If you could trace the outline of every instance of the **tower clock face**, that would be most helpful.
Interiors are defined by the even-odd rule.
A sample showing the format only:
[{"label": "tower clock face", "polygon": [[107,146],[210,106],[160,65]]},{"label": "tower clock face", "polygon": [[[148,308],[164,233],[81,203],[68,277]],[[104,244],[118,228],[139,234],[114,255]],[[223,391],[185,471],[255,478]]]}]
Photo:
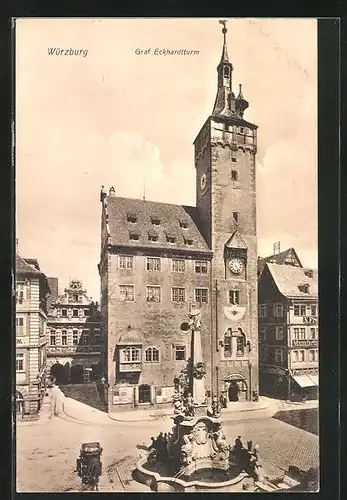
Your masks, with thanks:
[{"label": "tower clock face", "polygon": [[201,177],[200,182],[201,190],[203,191],[205,189],[207,180],[206,178],[206,174],[204,172]]},{"label": "tower clock face", "polygon": [[244,265],[242,260],[238,258],[232,258],[229,262],[229,267],[230,271],[234,274],[239,275],[241,274],[244,268]]}]

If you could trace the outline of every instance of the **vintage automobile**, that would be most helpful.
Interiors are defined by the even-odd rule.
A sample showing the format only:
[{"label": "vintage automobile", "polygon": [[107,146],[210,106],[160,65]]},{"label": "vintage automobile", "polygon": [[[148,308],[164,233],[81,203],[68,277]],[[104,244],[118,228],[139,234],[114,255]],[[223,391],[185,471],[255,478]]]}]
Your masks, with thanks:
[{"label": "vintage automobile", "polygon": [[99,442],[91,442],[89,443],[82,443],[80,451],[80,455],[77,460],[77,472],[78,476],[82,478],[82,488],[87,489],[98,491],[98,486],[99,478],[102,473],[102,464],[101,459],[102,449]]}]

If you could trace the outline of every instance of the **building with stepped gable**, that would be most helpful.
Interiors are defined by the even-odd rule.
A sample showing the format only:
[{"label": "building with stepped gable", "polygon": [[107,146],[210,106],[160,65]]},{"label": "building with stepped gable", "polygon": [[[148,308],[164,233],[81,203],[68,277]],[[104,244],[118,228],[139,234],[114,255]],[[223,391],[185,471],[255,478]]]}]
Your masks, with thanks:
[{"label": "building with stepped gable", "polygon": [[70,280],[69,286],[64,289],[64,293],[59,295],[57,278],[48,278],[52,292],[49,302],[47,331],[48,335],[47,356],[48,374],[54,376],[59,384],[79,384],[92,381],[100,378],[100,354],[101,350],[100,315],[97,303],[93,302],[83,287],[82,282],[78,280]]}]

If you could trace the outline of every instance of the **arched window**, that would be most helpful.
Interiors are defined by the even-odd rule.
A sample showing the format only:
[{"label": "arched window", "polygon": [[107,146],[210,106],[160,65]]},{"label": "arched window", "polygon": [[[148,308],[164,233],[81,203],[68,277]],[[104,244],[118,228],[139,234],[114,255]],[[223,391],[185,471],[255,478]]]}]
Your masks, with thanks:
[{"label": "arched window", "polygon": [[145,354],[145,361],[148,362],[159,362],[159,351],[157,348],[153,347],[150,347],[146,349]]},{"label": "arched window", "polygon": [[243,336],[239,336],[237,337],[236,338],[237,346],[236,355],[239,356],[243,356],[244,354],[244,340]]},{"label": "arched window", "polygon": [[228,78],[230,74],[229,69],[228,65],[227,67],[226,65],[224,68],[224,77],[227,77]]},{"label": "arched window", "polygon": [[136,362],[140,361],[140,349],[135,347],[128,347],[122,350],[122,362]]},{"label": "arched window", "polygon": [[231,357],[232,353],[232,336],[231,331],[232,330],[228,329],[224,336],[224,357]]}]

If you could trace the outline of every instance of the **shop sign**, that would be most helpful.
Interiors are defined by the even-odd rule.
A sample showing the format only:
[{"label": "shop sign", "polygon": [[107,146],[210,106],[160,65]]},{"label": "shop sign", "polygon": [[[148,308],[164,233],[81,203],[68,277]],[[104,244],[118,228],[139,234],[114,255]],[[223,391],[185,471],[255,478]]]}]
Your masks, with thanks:
[{"label": "shop sign", "polygon": [[17,337],[16,340],[16,344],[19,345],[27,345],[29,344],[28,340],[29,339],[24,337],[22,338]]},{"label": "shop sign", "polygon": [[301,339],[293,339],[292,342],[292,346],[295,347],[318,347],[318,341],[313,339],[305,339],[307,340]]},{"label": "shop sign", "polygon": [[312,324],[316,325],[318,322],[318,318],[313,316],[303,316],[303,323],[306,324]]}]

